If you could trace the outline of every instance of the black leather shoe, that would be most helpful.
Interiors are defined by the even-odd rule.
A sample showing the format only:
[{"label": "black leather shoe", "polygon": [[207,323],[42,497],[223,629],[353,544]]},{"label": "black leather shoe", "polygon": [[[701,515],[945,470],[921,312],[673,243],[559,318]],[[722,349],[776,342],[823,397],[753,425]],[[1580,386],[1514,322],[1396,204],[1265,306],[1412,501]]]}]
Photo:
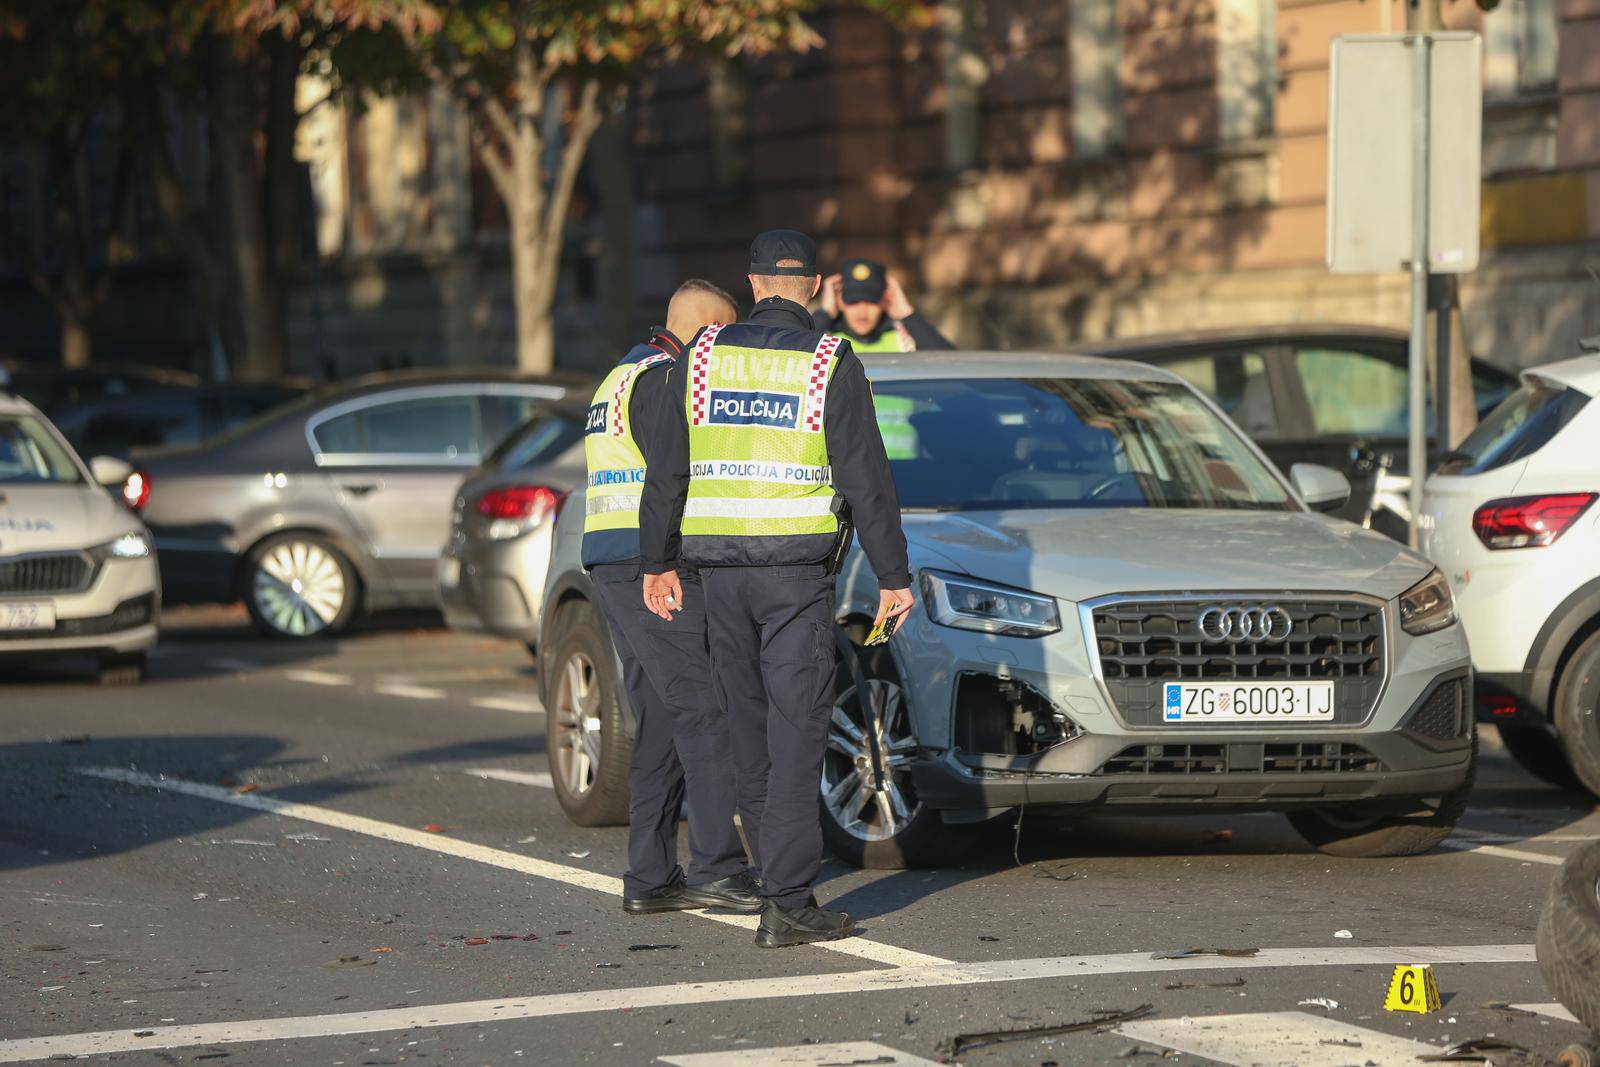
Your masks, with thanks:
[{"label": "black leather shoe", "polygon": [[768,901],[765,906],[756,936],[757,947],[775,948],[842,939],[851,936],[854,931],[854,924],[850,916],[842,911],[827,910],[813,905],[796,908],[784,908]]},{"label": "black leather shoe", "polygon": [[683,898],[693,906],[721,908],[742,914],[757,914],[763,910],[763,903],[756,880],[745,870],[725,878],[705,884],[686,886],[682,891]]},{"label": "black leather shoe", "polygon": [[675,872],[673,880],[663,887],[657,889],[642,897],[623,897],[623,908],[626,913],[632,915],[650,914],[691,909],[701,906],[686,899],[683,876],[681,869]]}]

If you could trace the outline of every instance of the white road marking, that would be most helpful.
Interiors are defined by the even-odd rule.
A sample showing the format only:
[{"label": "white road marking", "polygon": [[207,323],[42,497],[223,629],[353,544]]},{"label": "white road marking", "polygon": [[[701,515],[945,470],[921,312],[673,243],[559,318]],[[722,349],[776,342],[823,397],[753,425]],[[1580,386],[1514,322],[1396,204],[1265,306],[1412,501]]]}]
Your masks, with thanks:
[{"label": "white road marking", "polygon": [[[621,898],[621,879],[575,867],[555,863],[331,809],[281,800],[258,793],[239,795],[229,789],[116,768],[79,767],[77,773],[189,795],[328,826],[513,870]],[[895,967],[948,964],[949,960],[856,937],[820,944],[815,947]],[[699,910],[686,913],[753,931],[759,923],[759,916],[727,914]]]},{"label": "white road marking", "polygon": [[1579,1023],[1575,1015],[1562,1004],[1552,1002],[1550,1003],[1518,1004],[1509,1005],[1515,1009],[1533,1013],[1566,1022]]},{"label": "white road marking", "polygon": [[373,687],[375,692],[385,695],[410,699],[429,700],[444,699],[447,695],[446,691],[438,688],[418,686],[406,683],[378,683]]},{"label": "white road marking", "polygon": [[283,672],[283,677],[288,680],[310,684],[329,686],[343,686],[351,684],[352,680],[349,676],[345,675],[307,669],[292,669]]},{"label": "white road marking", "polygon": [[1458,826],[1453,832],[1454,835],[1491,842],[1535,844],[1540,843],[1586,843],[1594,840],[1600,833],[1588,834],[1541,833],[1517,835],[1509,833],[1481,831]]},{"label": "white road marking", "polygon": [[1447,840],[1438,847],[1461,852],[1477,853],[1525,862],[1559,866],[1564,862],[1564,857],[1511,849],[1488,844],[1480,844],[1469,841],[1459,841]]},{"label": "white road marking", "polygon": [[545,788],[553,788],[553,781],[549,772],[524,772],[493,768],[479,768],[463,770],[463,773],[483,779],[500,781]]},{"label": "white road marking", "polygon": [[532,714],[543,714],[545,710],[538,698],[530,696],[526,697],[510,694],[475,698],[470,701],[472,706],[487,709]]},{"label": "white road marking", "polygon": [[1134,1040],[1143,1041],[1237,1067],[1336,1067],[1354,1062],[1389,1064],[1414,1063],[1419,1056],[1440,1053],[1442,1048],[1331,1019],[1298,1012],[1271,1012],[1251,1014],[1148,1020],[1122,1024],[1116,1032]]},{"label": "white road marking", "polygon": [[916,966],[715,982],[697,982],[415,1006],[353,1013],[147,1028],[149,1036],[135,1037],[133,1029],[0,1041],[0,1064],[57,1056],[78,1056],[223,1043],[311,1038],[658,1007],[888,991],[1102,975],[1334,966],[1385,966],[1422,960],[1434,963],[1535,963],[1533,944],[1516,945],[1418,946],[1347,948],[1266,949],[1249,958],[1197,957],[1179,960],[1152,960],[1148,952]]},{"label": "white road marking", "polygon": [[887,1067],[937,1067],[936,1062],[869,1041],[752,1049],[744,1049],[708,1053],[664,1055],[656,1057],[662,1062],[677,1067],[840,1067],[847,1064],[869,1064]]}]

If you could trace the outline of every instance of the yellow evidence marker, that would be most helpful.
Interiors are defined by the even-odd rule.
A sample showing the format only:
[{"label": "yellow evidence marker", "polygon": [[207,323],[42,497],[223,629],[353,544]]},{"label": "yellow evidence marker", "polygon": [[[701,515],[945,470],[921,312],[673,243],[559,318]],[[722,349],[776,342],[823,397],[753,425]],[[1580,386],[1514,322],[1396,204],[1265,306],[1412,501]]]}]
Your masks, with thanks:
[{"label": "yellow evidence marker", "polygon": [[1396,965],[1389,985],[1383,1006],[1386,1011],[1414,1012],[1424,1014],[1438,1011],[1441,1005],[1437,984],[1431,965]]}]

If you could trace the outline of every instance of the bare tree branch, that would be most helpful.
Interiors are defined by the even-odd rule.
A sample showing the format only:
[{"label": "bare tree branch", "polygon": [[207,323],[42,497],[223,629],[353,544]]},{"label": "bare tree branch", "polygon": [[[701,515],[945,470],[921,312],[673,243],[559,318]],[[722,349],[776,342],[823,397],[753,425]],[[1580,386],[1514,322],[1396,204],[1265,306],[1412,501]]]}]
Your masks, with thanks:
[{"label": "bare tree branch", "polygon": [[590,142],[602,119],[599,103],[600,86],[598,81],[592,78],[584,82],[577,107],[562,149],[558,173],[551,189],[543,227],[544,254],[546,262],[554,264],[558,259],[563,240],[566,218],[575,186]]},{"label": "bare tree branch", "polygon": [[508,209],[512,206],[515,187],[511,166],[501,149],[495,146],[477,120],[469,119],[468,125],[471,141],[495,187]]}]

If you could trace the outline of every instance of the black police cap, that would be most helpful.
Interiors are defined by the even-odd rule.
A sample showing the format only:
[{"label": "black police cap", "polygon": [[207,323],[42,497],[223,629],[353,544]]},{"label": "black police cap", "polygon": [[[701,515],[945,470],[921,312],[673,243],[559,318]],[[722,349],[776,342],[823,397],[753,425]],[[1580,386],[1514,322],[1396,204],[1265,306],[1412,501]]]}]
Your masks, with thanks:
[{"label": "black police cap", "polygon": [[886,267],[878,262],[859,258],[846,261],[840,269],[842,296],[845,303],[874,302],[881,301],[886,290]]},{"label": "black police cap", "polygon": [[[781,229],[766,231],[755,238],[751,245],[749,273],[755,275],[804,276],[817,275],[815,242],[807,235],[796,230]],[[781,260],[800,260],[801,266],[778,266]]]}]

